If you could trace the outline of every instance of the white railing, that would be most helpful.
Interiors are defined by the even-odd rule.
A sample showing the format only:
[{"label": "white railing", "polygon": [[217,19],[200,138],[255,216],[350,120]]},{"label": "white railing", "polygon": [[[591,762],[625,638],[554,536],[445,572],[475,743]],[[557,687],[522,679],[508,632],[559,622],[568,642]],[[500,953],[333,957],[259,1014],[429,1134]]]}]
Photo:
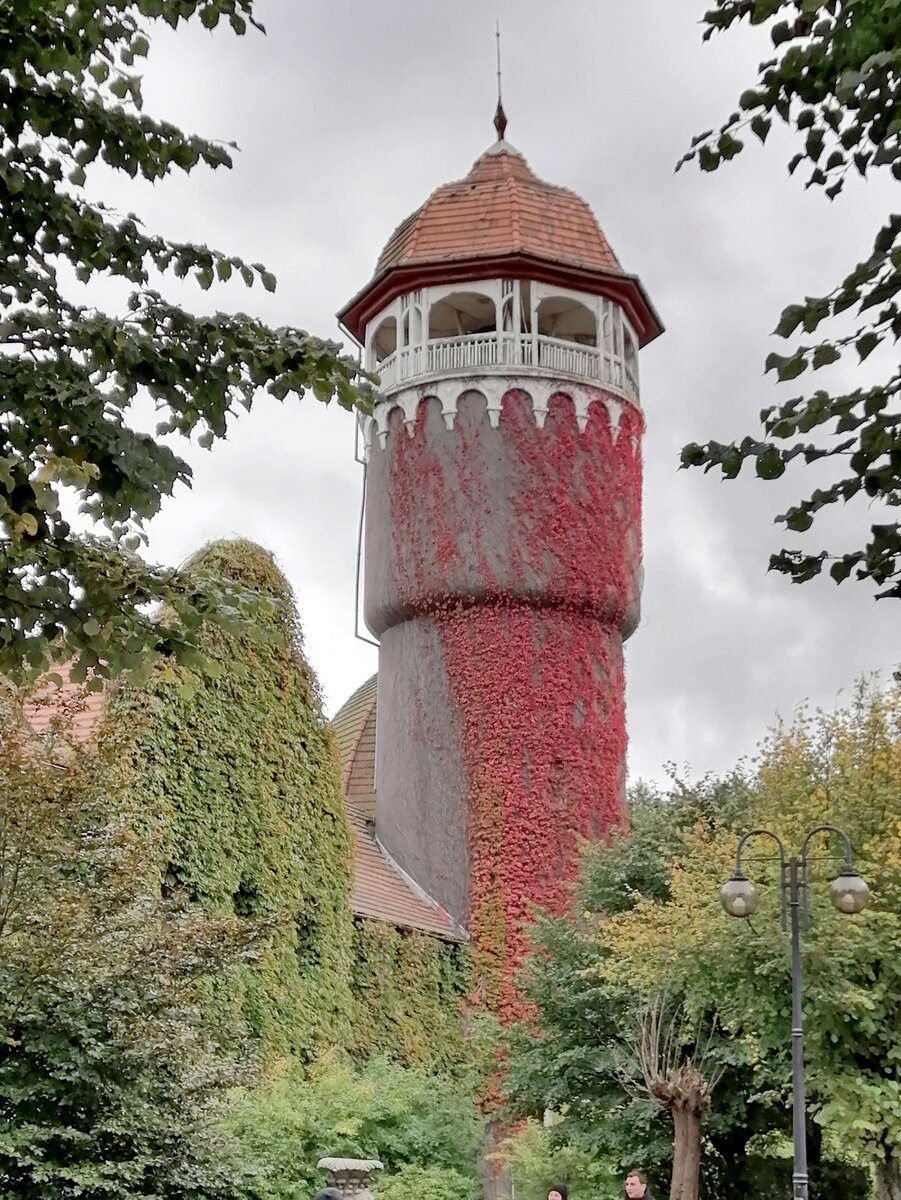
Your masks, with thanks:
[{"label": "white railing", "polygon": [[429,373],[442,373],[446,371],[484,366],[493,366],[499,363],[497,334],[490,334],[477,334],[452,338],[430,340],[427,344]]},{"label": "white railing", "polygon": [[556,372],[590,378],[602,378],[601,355],[597,349],[555,339],[539,336],[538,341],[538,365]]},{"label": "white railing", "polygon": [[399,384],[423,375],[438,375],[487,367],[537,367],[559,375],[574,377],[613,386],[638,399],[638,382],[633,369],[628,369],[622,357],[609,351],[545,336],[486,333],[431,340],[423,346],[404,348],[389,355],[372,368],[380,375],[380,390],[384,392]]},{"label": "white railing", "polygon": [[373,369],[380,377],[380,385],[383,391],[392,386],[397,380],[397,358],[396,353],[392,353],[376,363]]}]

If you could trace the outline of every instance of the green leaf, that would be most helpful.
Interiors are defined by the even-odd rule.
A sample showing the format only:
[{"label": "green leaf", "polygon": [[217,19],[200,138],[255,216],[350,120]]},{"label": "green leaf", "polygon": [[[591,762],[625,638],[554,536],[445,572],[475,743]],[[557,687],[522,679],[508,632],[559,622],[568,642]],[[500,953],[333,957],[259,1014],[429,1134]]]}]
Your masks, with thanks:
[{"label": "green leaf", "polygon": [[868,332],[859,337],[855,343],[859,355],[860,361],[865,360],[879,344],[880,340],[880,336],[874,332]]},{"label": "green leaf", "polygon": [[730,133],[724,133],[720,138],[718,142],[718,150],[722,158],[729,161],[743,150],[743,142]]},{"label": "green leaf", "polygon": [[759,139],[761,143],[765,143],[772,124],[771,119],[758,114],[751,120],[751,127],[752,131]]},{"label": "green leaf", "polygon": [[767,446],[758,454],[756,464],[756,472],[759,478],[770,480],[775,479],[784,474],[785,464],[779,451],[775,447]]},{"label": "green leaf", "polygon": [[720,156],[711,146],[702,146],[698,153],[699,165],[702,171],[708,172],[716,170],[719,166],[721,161]]},{"label": "green leaf", "polygon": [[832,344],[826,343],[816,347],[814,351],[812,365],[815,370],[831,364],[839,360],[841,356],[840,351]]},{"label": "green leaf", "polygon": [[830,575],[837,584],[842,582],[849,577],[855,564],[853,559],[846,558],[833,563],[830,569]]},{"label": "green leaf", "polygon": [[822,153],[824,145],[825,137],[823,130],[818,128],[814,128],[810,130],[805,143],[805,151],[808,158],[816,162]]},{"label": "green leaf", "polygon": [[796,355],[784,361],[778,369],[778,374],[779,380],[784,382],[792,380],[796,378],[806,370],[807,364],[806,358],[801,354]]},{"label": "green leaf", "polygon": [[785,523],[788,529],[794,532],[804,532],[810,529],[813,523],[813,518],[809,513],[799,509],[790,509],[785,517]]},{"label": "green leaf", "polygon": [[682,448],[681,455],[681,467],[699,466],[705,461],[706,457],[704,449],[696,443],[691,443]]},{"label": "green leaf", "polygon": [[[783,310],[780,320],[774,331],[775,335],[784,338],[790,337],[803,320],[806,309],[804,305],[791,305]],[[769,358],[767,364],[767,370],[772,369]],[[783,361],[780,357],[779,362]]]}]

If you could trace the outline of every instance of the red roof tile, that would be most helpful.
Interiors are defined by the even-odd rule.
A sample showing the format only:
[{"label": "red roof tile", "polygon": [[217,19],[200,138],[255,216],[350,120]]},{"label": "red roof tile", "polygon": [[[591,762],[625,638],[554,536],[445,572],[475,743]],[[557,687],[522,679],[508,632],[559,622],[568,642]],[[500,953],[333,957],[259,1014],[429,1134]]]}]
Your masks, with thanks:
[{"label": "red roof tile", "polygon": [[481,156],[464,179],[440,186],[428,200],[396,229],[378,260],[375,276],[395,267],[509,253],[527,253],[559,264],[621,273],[621,268],[587,203],[570,190],[540,181],[517,151],[494,148]]},{"label": "red roof tile", "polygon": [[355,838],[356,854],[351,903],[355,915],[388,923],[402,929],[425,933],[450,941],[463,941],[464,936],[455,926],[446,912],[420,895],[389,860],[376,840],[373,823],[348,802],[347,813]]},{"label": "red roof tile", "polygon": [[77,742],[87,742],[98,729],[104,713],[108,692],[87,692],[83,685],[73,682],[70,677],[70,664],[54,667],[54,672],[62,678],[62,684],[45,681],[38,685],[32,698],[25,702],[24,717],[37,735],[47,732],[53,717],[65,713],[65,726],[67,733]]}]

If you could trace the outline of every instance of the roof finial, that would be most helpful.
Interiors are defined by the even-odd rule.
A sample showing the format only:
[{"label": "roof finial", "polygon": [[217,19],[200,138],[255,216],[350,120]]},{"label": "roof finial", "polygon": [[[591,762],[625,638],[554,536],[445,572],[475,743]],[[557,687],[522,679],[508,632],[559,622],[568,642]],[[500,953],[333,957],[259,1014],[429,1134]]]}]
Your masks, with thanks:
[{"label": "roof finial", "polygon": [[504,141],[507,124],[507,120],[502,103],[501,45],[500,24],[498,19],[496,27],[497,86],[498,102],[493,122],[499,141]]}]

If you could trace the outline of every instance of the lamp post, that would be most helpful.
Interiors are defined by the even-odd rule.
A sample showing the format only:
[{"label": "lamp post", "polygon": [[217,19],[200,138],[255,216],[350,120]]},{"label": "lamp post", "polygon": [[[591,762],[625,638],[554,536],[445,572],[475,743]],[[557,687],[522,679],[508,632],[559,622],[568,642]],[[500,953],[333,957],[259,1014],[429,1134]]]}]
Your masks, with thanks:
[{"label": "lamp post", "polygon": [[820,833],[834,833],[842,840],[844,851],[844,870],[830,885],[830,897],[837,910],[848,915],[861,912],[869,902],[870,894],[866,882],[854,871],[850,838],[841,830],[829,824],[812,829],[803,839],[798,855],[788,858],[783,841],[769,829],[755,829],[741,837],[737,848],[735,872],[721,889],[721,903],[727,914],[737,918],[748,918],[755,910],[759,899],[757,890],[742,870],[742,855],[745,845],[753,837],[764,836],[775,841],[779,849],[781,922],[783,931],[787,929],[790,908],[791,940],[793,1125],[794,1156],[793,1177],[793,1200],[809,1200],[806,1131],[806,1114],[800,929],[809,927],[809,894],[808,849],[811,838]]}]

